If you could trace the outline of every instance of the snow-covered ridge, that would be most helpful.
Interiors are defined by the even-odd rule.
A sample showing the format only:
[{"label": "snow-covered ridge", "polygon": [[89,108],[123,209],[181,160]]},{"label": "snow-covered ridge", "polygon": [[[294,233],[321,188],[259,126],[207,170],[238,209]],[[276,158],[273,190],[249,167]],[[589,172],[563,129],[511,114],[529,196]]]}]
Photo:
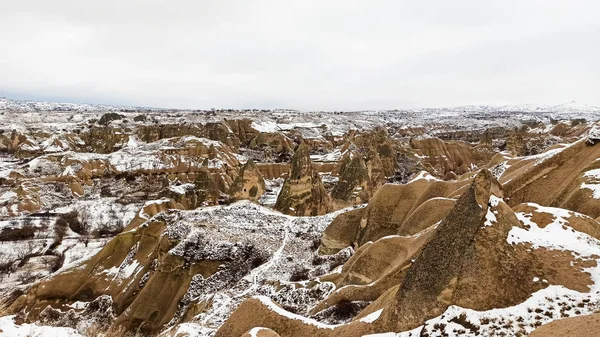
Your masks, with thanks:
[{"label": "snow-covered ridge", "polygon": [[[475,112],[482,113],[505,112],[570,113],[600,113],[600,106],[589,105],[574,101],[553,105],[547,104],[510,104],[506,105],[496,104],[467,105],[452,107],[408,109],[404,108],[381,110],[348,111],[351,112],[367,114],[375,114],[383,112],[451,112],[458,113]],[[189,109],[170,109],[147,107],[98,104],[80,103],[56,102],[10,99],[11,98],[0,97],[0,110],[9,110],[25,112],[46,111],[71,111],[90,112],[113,111],[171,111],[175,110],[183,111]],[[257,123],[252,126],[263,132],[274,132],[286,129],[286,125],[269,122]],[[279,112],[300,112],[292,109],[276,109],[270,111]],[[307,123],[303,126],[308,128],[313,127],[312,123]]]},{"label": "snow-covered ridge", "polygon": [[138,111],[147,110],[157,111],[165,109],[145,107],[137,107],[114,105],[93,104],[77,103],[51,102],[24,100],[18,100],[6,98],[0,98],[0,110],[11,110],[24,112],[45,111],[75,111],[88,112],[111,111],[134,110]]},{"label": "snow-covered ridge", "polygon": [[576,101],[569,102],[555,105],[539,104],[523,104],[501,105],[468,105],[455,107],[448,109],[449,111],[464,112],[545,112],[568,113],[600,112],[600,107],[581,103]]}]

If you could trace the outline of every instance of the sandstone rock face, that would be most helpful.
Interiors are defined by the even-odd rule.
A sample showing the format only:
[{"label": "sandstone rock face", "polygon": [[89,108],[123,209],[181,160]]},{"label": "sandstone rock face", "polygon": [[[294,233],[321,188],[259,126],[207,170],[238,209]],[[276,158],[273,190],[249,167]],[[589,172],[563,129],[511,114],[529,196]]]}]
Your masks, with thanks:
[{"label": "sandstone rock face", "polygon": [[157,141],[161,139],[188,136],[193,136],[218,141],[235,149],[239,148],[240,144],[240,140],[234,132],[224,123],[207,123],[204,125],[200,125],[196,124],[192,125],[170,124],[150,125],[144,125],[137,128],[136,135],[143,141],[149,143]]},{"label": "sandstone rock face", "polygon": [[317,171],[313,166],[309,155],[308,148],[305,144],[301,144],[296,150],[293,157],[289,175],[284,184],[275,205],[275,209],[287,214],[294,215],[318,215],[327,213],[331,208],[331,203],[330,198],[323,185]]},{"label": "sandstone rock face", "polygon": [[370,132],[359,133],[354,130],[350,131],[346,136],[346,142],[342,150],[344,151],[353,146],[356,146],[363,153],[370,154],[370,157],[377,155],[378,159],[381,163],[380,165],[385,176],[389,177],[393,175],[397,166],[397,156],[394,142],[389,136],[387,130],[384,128],[378,128]]},{"label": "sandstone rock face", "polygon": [[[167,197],[176,199],[187,208],[196,208],[206,201],[205,205],[215,205],[227,197],[234,180],[239,176],[240,165],[231,148],[219,142],[191,136],[163,139],[151,144],[138,143],[130,137],[128,146],[118,151],[108,154],[68,152],[52,153],[40,156],[15,169],[4,178],[5,183],[14,187],[16,192],[15,197],[7,201],[6,210],[14,214],[39,211],[48,207],[50,203],[47,191],[58,192],[61,186],[65,186],[65,200],[87,197],[99,189],[104,180],[123,180],[130,181],[137,180],[139,184],[133,184],[137,189],[122,197],[128,198],[137,192],[152,193],[157,197]],[[176,188],[171,190],[171,184],[184,184],[192,183],[196,187],[193,191]],[[157,191],[155,185],[162,182],[163,191]]]},{"label": "sandstone rock face", "polygon": [[484,120],[480,113],[467,123],[474,129],[448,125],[447,117],[415,124],[413,112],[342,113],[247,110],[218,112],[173,111],[131,115],[127,112],[109,113],[100,121],[89,114],[4,113],[0,123],[0,294],[11,316],[0,317],[0,330],[37,334],[28,324],[64,326],[90,336],[107,334],[106,329],[160,336],[360,337],[375,334],[407,336],[525,336],[541,326],[538,335],[574,331],[581,335],[596,331],[594,317],[551,324],[551,333],[542,324],[568,316],[591,314],[600,307],[600,172],[597,124],[581,119],[546,122],[534,113],[523,120],[497,125],[498,116]]},{"label": "sandstone rock face", "polygon": [[[549,260],[546,250],[531,250],[522,245],[511,245],[511,233],[524,225],[516,214],[501,200],[502,192],[500,186],[488,171],[482,171],[458,200],[409,269],[390,306],[395,309],[386,312],[384,318],[394,331],[408,330],[420,325],[426,320],[440,315],[452,304],[481,311],[511,306],[522,302],[544,285],[530,281],[538,275],[545,275],[551,284],[560,284],[579,291],[586,291],[591,283],[589,277],[573,266],[587,263],[583,260],[573,260],[569,253],[555,251],[556,261]],[[596,233],[599,224],[589,223],[588,231]],[[579,274],[582,282],[575,281],[570,275]],[[502,289],[502,294],[497,293]]]},{"label": "sandstone rock face", "polygon": [[446,214],[453,206],[454,202],[452,198],[460,194],[460,189],[469,184],[469,180],[448,182],[440,181],[423,172],[423,178],[419,177],[406,185],[387,184],[378,189],[366,208],[355,210],[342,214],[332,222],[323,234],[321,251],[330,253],[347,246],[357,247],[369,241],[373,241],[388,235],[413,235],[443,219]]},{"label": "sandstone rock face", "polygon": [[467,143],[456,141],[443,141],[437,138],[428,138],[423,140],[412,139],[410,143],[411,147],[417,151],[418,155],[424,157],[423,162],[428,171],[437,173],[438,177],[443,178],[450,174],[461,175],[471,171],[475,168],[485,165],[492,157],[494,153],[484,148],[474,147]]},{"label": "sandstone rock face", "polygon": [[[585,269],[595,264],[584,257],[575,257],[568,251],[539,248],[520,241],[519,237],[528,232],[567,223],[579,232],[597,236],[600,225],[592,219],[572,212],[528,204],[518,206],[516,214],[503,200],[501,186],[489,172],[484,170],[471,180],[442,221],[410,237],[387,236],[360,246],[353,257],[345,263],[340,272],[322,278],[336,284],[337,290],[313,308],[312,313],[315,317],[344,303],[371,302],[351,323],[340,325],[327,325],[291,314],[266,298],[254,298],[244,302],[219,331],[218,336],[236,335],[254,326],[267,327],[282,336],[360,336],[375,332],[406,331],[422,325],[427,320],[442,316],[453,305],[483,312],[495,308],[506,308],[523,302],[532,294],[552,284],[558,284],[573,290],[587,292],[594,283]],[[429,327],[427,331],[444,331],[444,325]],[[352,212],[360,214],[365,209],[359,209]],[[357,215],[349,214],[345,219],[351,219]],[[472,329],[481,329],[473,324]],[[373,322],[365,326],[364,321]]]},{"label": "sandstone rock face", "polygon": [[588,143],[583,139],[568,145],[558,145],[549,149],[544,153],[534,156],[510,159],[503,164],[507,168],[498,180],[503,184],[510,205],[516,205],[525,202],[534,202],[545,206],[562,207],[597,218],[600,214],[599,207],[600,197],[596,192],[598,163],[596,159],[600,158],[600,147]]},{"label": "sandstone rock face", "polygon": [[244,199],[251,200],[256,202],[265,191],[265,183],[263,177],[258,168],[250,158],[242,167],[238,176],[235,180],[230,191],[231,196],[235,199]]},{"label": "sandstone rock face", "polygon": [[594,337],[598,335],[598,331],[600,331],[600,314],[595,314],[584,316],[560,319],[552,322],[537,329],[529,337],[568,337],[572,336],[585,337]]},{"label": "sandstone rock face", "polygon": [[[434,228],[428,228],[417,235],[409,237],[393,236],[384,237],[374,242],[369,242],[358,248],[356,252],[343,266],[340,273],[326,279],[335,283],[338,290],[321,302],[310,311],[314,315],[318,315],[318,313],[341,303],[360,301],[375,301],[387,292],[402,282],[411,263],[434,232]],[[367,315],[362,313],[357,318]],[[368,307],[363,311],[369,311]]]},{"label": "sandstone rock face", "polygon": [[337,184],[334,188],[331,194],[333,198],[352,202],[356,204],[368,201],[371,196],[373,188],[371,182],[368,168],[359,154],[348,152],[342,157],[339,172],[340,177]]},{"label": "sandstone rock face", "polygon": [[[77,268],[72,268],[50,279],[44,281],[31,288],[28,293],[17,300],[12,307],[15,312],[26,309],[30,317],[36,317],[48,304],[58,309],[61,305],[75,301],[90,301],[102,295],[110,295],[118,314],[130,305],[140,289],[140,285],[148,281],[146,273],[151,269],[152,261],[157,258],[164,258],[177,266],[176,258],[164,255],[171,245],[165,237],[157,238],[165,227],[159,222],[153,222],[145,226],[136,228],[132,231],[123,233],[115,238],[98,254],[92,259]],[[155,212],[159,212],[168,208],[177,208],[177,205],[165,200],[164,202],[147,204],[140,214],[147,220]],[[165,270],[164,274],[158,270],[157,278],[166,276],[174,280],[179,280],[178,275],[171,270]],[[151,300],[155,305],[163,305],[161,314],[170,310],[172,301],[176,301],[176,297],[160,304]],[[161,322],[164,316],[156,317],[155,325]],[[136,219],[129,226],[135,228]],[[145,274],[147,279],[141,281]],[[179,282],[177,286],[183,285]]]},{"label": "sandstone rock face", "polygon": [[[440,315],[452,302],[462,268],[464,256],[470,252],[473,240],[479,229],[487,211],[493,186],[493,179],[488,171],[484,171],[475,178],[473,183],[457,202],[454,207],[438,227],[434,235],[424,248],[409,270],[397,293],[393,305],[394,310],[388,312],[387,319],[394,323],[399,331],[411,329],[424,323],[426,319]],[[514,218],[514,224],[518,223],[518,219]]]},{"label": "sandstone rock face", "polygon": [[226,123],[235,135],[239,138],[242,145],[254,152],[255,159],[262,161],[274,162],[286,162],[293,152],[293,142],[286,136],[277,132],[260,132],[252,127],[252,120],[248,119],[242,119],[240,120],[227,120]]}]

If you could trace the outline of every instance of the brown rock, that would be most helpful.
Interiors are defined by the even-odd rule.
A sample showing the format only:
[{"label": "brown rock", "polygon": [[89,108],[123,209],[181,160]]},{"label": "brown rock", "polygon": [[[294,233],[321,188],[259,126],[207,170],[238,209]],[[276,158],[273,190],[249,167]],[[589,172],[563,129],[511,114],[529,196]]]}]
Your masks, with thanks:
[{"label": "brown rock", "polygon": [[315,170],[310,159],[308,146],[303,143],[297,148],[292,161],[289,176],[286,180],[278,197],[274,208],[286,214],[302,216],[313,215],[322,215],[332,210],[330,197],[324,187],[316,169]]}]

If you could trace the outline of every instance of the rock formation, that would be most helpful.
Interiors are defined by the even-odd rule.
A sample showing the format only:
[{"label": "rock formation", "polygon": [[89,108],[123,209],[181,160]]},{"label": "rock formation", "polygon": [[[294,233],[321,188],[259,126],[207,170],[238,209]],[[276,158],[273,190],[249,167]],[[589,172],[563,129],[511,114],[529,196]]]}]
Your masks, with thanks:
[{"label": "rock formation", "polygon": [[368,168],[365,163],[365,162],[358,153],[346,152],[346,154],[342,157],[339,172],[339,180],[331,194],[333,198],[352,202],[356,204],[367,202],[371,196],[373,188],[372,189]]},{"label": "rock formation", "polygon": [[457,126],[454,114],[424,119],[411,112],[312,112],[251,110],[130,112],[115,110],[61,114],[1,111],[0,129],[0,308],[12,316],[0,317],[0,332],[17,335],[39,334],[40,329],[90,336],[132,332],[163,337],[210,336],[224,337],[393,336],[506,336],[582,334],[596,331],[594,311],[600,308],[600,172],[597,124],[578,117],[566,121],[535,111],[522,116],[515,112],[493,116],[486,112],[471,115]]},{"label": "rock formation", "polygon": [[238,176],[235,180],[231,188],[230,193],[233,198],[238,200],[241,199],[246,199],[254,201],[257,201],[261,195],[266,191],[263,177],[256,165],[250,158],[242,167]]},{"label": "rock formation", "polygon": [[411,139],[410,144],[413,149],[417,152],[418,156],[422,158],[422,163],[430,172],[434,172],[438,177],[442,178],[446,177],[450,174],[459,175],[466,173],[486,164],[490,160],[494,153],[484,147],[474,147],[468,143],[457,141],[443,141],[437,138],[427,138],[425,139]]},{"label": "rock formation", "polygon": [[331,203],[330,198],[325,189],[318,174],[318,171],[314,168],[309,155],[309,147],[302,142],[295,151],[290,170],[289,176],[286,180],[278,197],[274,208],[286,214],[302,216],[303,215],[318,215],[327,213],[331,208]]},{"label": "rock formation", "polygon": [[560,319],[542,326],[531,334],[530,337],[568,337],[572,336],[585,337],[594,337],[598,335],[598,331],[600,331],[600,314],[594,314],[585,316]]}]

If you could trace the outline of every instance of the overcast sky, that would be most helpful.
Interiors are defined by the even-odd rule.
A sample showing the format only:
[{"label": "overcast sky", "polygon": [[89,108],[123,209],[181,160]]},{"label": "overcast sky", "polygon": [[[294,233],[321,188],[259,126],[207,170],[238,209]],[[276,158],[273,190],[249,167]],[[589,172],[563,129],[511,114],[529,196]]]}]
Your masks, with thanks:
[{"label": "overcast sky", "polygon": [[136,0],[4,0],[0,9],[0,96],[80,102],[187,108],[281,108],[341,110],[453,106],[466,104],[561,103],[574,100],[600,106],[600,1],[511,0],[493,1],[471,0],[408,1],[346,0],[333,1],[291,0]]}]

